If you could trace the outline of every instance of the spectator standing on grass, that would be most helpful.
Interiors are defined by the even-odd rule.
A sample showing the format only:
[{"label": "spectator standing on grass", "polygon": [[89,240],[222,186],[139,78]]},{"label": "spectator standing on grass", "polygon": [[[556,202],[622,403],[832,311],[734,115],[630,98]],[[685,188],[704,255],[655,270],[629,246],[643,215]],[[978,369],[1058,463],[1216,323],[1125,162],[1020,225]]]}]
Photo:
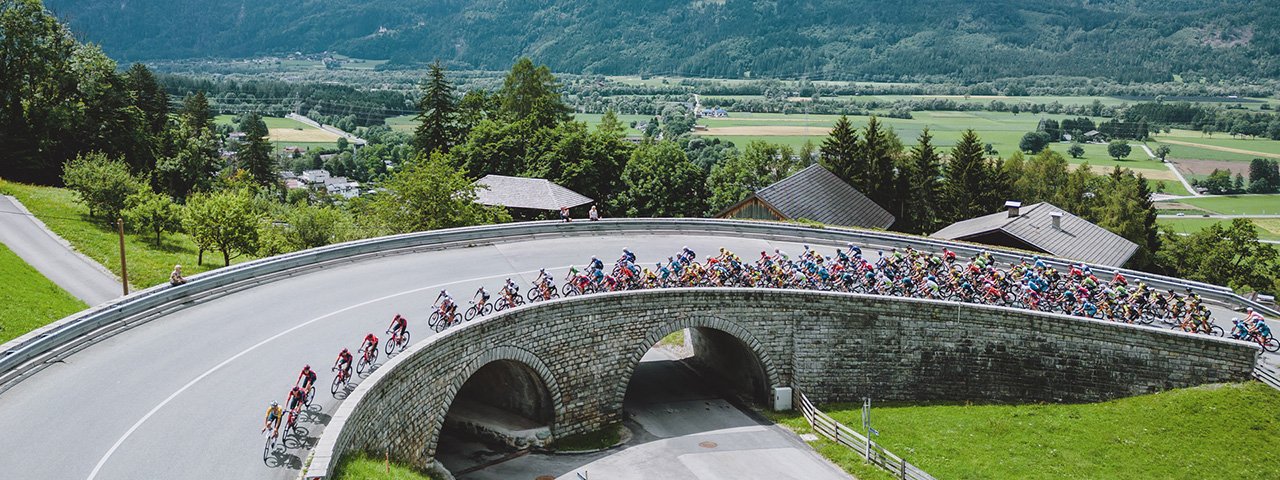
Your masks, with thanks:
[{"label": "spectator standing on grass", "polygon": [[571,221],[568,207],[562,206],[560,209],[560,216],[564,222],[569,222]]},{"label": "spectator standing on grass", "polygon": [[597,221],[600,219],[597,207],[593,204],[589,211],[589,221]]},{"label": "spectator standing on grass", "polygon": [[170,275],[170,282],[172,286],[176,286],[181,285],[186,283],[185,279],[182,275],[181,265],[176,265]]}]

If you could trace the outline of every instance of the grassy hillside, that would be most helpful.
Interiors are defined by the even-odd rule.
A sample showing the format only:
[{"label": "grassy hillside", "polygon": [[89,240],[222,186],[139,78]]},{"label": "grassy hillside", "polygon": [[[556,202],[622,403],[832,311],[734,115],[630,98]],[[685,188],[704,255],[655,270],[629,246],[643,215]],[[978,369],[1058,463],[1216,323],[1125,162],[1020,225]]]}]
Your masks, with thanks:
[{"label": "grassy hillside", "polygon": [[86,304],[71,295],[50,281],[6,247],[0,243],[0,279],[4,279],[5,285],[4,301],[0,303],[0,343],[6,342],[58,319],[87,308]]},{"label": "grassy hillside", "polygon": [[[879,442],[936,477],[947,479],[1102,479],[1123,478],[1200,479],[1204,478],[1263,479],[1280,478],[1280,465],[1274,461],[1274,452],[1280,451],[1280,392],[1254,381],[1246,384],[1211,385],[1092,404],[1060,405],[1000,405],[892,406],[872,408],[872,424],[881,432]],[[861,425],[861,405],[828,405],[819,407],[846,425]],[[803,418],[792,414],[778,420],[798,431],[809,431]]]},{"label": "grassy hillside", "polygon": [[337,0],[326,2],[179,0],[168,2],[106,2],[87,0],[47,0],[48,6],[88,40],[102,45],[110,56],[128,60],[169,58],[244,57],[263,54],[335,52],[366,59],[391,59],[390,65],[423,62],[438,58],[465,68],[506,69],[515,57],[528,55],[558,71],[630,75],[641,73],[725,78],[766,77],[878,80],[945,78],[966,81],[1038,75],[1105,77],[1123,81],[1164,81],[1201,76],[1209,79],[1280,76],[1280,62],[1273,61],[1280,44],[1280,16],[1268,0],[1135,2],[1127,0],[919,0],[901,3],[872,0],[824,0],[801,2],[754,0],[702,1],[687,0],[515,2],[500,0],[377,1]]}]

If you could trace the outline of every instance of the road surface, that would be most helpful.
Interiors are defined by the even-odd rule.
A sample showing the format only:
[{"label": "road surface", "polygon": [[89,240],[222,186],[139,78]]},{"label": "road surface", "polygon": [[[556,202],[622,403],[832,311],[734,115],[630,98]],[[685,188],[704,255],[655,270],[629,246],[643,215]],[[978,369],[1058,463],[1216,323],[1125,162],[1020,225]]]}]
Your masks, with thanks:
[{"label": "road surface", "polygon": [[[703,258],[723,245],[747,257],[776,247],[792,253],[801,252],[801,245],[737,237],[633,235],[543,239],[414,253],[330,266],[198,304],[105,339],[23,381],[0,396],[0,464],[4,478],[92,480],[158,478],[294,479],[308,452],[296,449],[264,466],[260,430],[266,405],[273,400],[283,401],[303,364],[310,364],[321,373],[317,385],[326,386],[331,380],[328,370],[340,348],[355,348],[366,332],[382,335],[394,313],[407,315],[416,342],[428,337],[425,316],[440,290],[447,289],[461,302],[483,285],[493,292],[509,276],[526,286],[540,267],[550,267],[561,278],[569,265],[584,265],[592,254],[610,262],[629,246],[644,264],[667,258],[688,244]],[[339,402],[322,390],[316,394],[316,412],[303,420],[312,446]]]},{"label": "road surface", "polygon": [[16,198],[0,194],[0,241],[43,275],[72,295],[91,306],[119,297],[123,292],[119,280],[112,274],[96,262],[73,250],[66,241],[54,233],[26,210]]}]

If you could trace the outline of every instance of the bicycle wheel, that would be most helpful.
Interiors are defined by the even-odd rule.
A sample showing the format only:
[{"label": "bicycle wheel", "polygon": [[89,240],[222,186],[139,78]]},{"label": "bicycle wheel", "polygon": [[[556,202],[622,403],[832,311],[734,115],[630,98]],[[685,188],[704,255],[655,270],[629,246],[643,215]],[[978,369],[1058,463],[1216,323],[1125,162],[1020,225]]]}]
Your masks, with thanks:
[{"label": "bicycle wheel", "polygon": [[363,374],[369,362],[366,359],[366,355],[361,355],[360,359],[357,361],[356,372],[358,374]]},{"label": "bicycle wheel", "polygon": [[494,302],[494,310],[500,312],[508,307],[508,301],[504,298],[500,298]]},{"label": "bicycle wheel", "polygon": [[1267,352],[1274,353],[1280,350],[1280,341],[1273,337],[1268,337],[1263,343],[1262,341],[1262,346]]},{"label": "bicycle wheel", "polygon": [[340,389],[343,384],[341,371],[336,374],[334,379],[331,385],[331,394],[336,396],[336,394]]},{"label": "bicycle wheel", "polygon": [[481,316],[485,316],[490,314],[492,313],[494,308],[492,303],[486,303],[483,309],[480,313]]},{"label": "bicycle wheel", "polygon": [[263,455],[263,461],[265,462],[269,460],[274,449],[275,440],[274,436],[268,433],[266,439]]},{"label": "bicycle wheel", "polygon": [[428,322],[428,327],[435,329],[438,333],[439,329],[435,327],[437,327],[440,321],[441,317],[440,313],[437,311],[432,313],[429,317]]},{"label": "bicycle wheel", "polygon": [[475,305],[471,305],[465,313],[464,317],[465,321],[470,321],[474,319],[478,313],[478,309]]},{"label": "bicycle wheel", "polygon": [[1225,336],[1225,330],[1221,327],[1216,325],[1212,325],[1210,330],[1210,334],[1214,336],[1221,337]]},{"label": "bicycle wheel", "polygon": [[401,352],[408,346],[411,335],[410,332],[406,330],[400,338],[398,347]]},{"label": "bicycle wheel", "polygon": [[541,300],[541,289],[535,286],[530,289],[526,294],[527,300],[531,302],[535,302]]},{"label": "bicycle wheel", "polygon": [[384,351],[389,355],[393,353],[397,343],[394,336],[387,340],[384,347]]},{"label": "bicycle wheel", "polygon": [[312,386],[308,390],[306,399],[305,400],[305,404],[308,408],[312,404],[313,398],[314,400],[315,390],[314,385],[310,385]]}]

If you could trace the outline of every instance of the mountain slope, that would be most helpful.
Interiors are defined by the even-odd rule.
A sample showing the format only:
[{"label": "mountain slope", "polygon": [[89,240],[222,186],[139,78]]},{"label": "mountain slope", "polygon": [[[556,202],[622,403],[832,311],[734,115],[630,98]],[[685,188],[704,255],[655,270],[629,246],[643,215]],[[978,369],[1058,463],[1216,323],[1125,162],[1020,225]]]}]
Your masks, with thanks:
[{"label": "mountain slope", "polygon": [[1098,76],[1124,80],[1167,80],[1174,74],[1232,78],[1280,75],[1280,15],[1263,0],[1236,1],[1184,0],[1145,2],[1134,0],[769,0],[522,0],[187,0],[153,1],[47,0],[48,7],[88,40],[100,43],[109,54],[126,60],[201,57],[241,57],[273,53],[335,51],[355,57],[388,59],[408,63],[440,58],[462,67],[505,69],[519,56],[528,55],[558,71],[602,73],[658,73],[725,77],[772,76],[882,80],[933,76],[964,80],[1045,74]]}]

